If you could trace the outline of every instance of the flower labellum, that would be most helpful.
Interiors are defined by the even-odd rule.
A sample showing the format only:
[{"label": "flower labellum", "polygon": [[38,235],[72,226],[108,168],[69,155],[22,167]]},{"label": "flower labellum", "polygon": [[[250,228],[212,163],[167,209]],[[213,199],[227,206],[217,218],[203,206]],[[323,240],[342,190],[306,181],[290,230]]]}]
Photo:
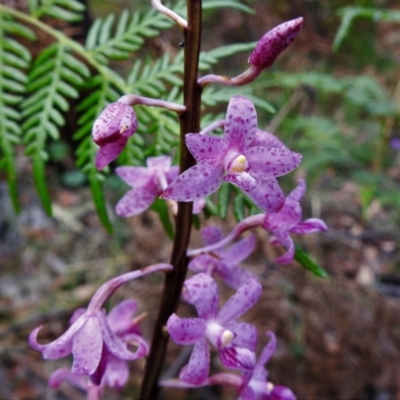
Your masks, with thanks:
[{"label": "flower labellum", "polygon": [[297,35],[301,27],[303,20],[302,16],[298,18],[288,21],[277,26],[262,36],[249,58],[248,63],[256,67],[259,67],[263,69],[271,66],[275,61],[279,54],[289,46]]},{"label": "flower labellum", "polygon": [[138,127],[137,117],[131,105],[127,104],[123,101],[118,101],[108,105],[102,112],[96,120],[93,127],[92,134],[92,140],[101,147],[96,155],[95,163],[98,170],[102,169],[112,161],[117,158],[125,146],[129,137],[135,133]]}]

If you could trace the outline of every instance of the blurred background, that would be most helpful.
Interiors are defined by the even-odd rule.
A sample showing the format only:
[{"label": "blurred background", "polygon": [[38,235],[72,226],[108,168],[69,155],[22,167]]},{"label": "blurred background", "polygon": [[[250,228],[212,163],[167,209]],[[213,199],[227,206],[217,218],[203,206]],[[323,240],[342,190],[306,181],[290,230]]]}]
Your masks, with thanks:
[{"label": "blurred background", "polygon": [[[287,194],[293,188],[298,177],[307,179],[308,191],[303,203],[305,217],[324,218],[329,228],[327,233],[295,239],[331,276],[327,279],[316,278],[296,265],[280,266],[273,263],[281,250],[269,246],[267,233],[256,232],[259,240],[256,253],[246,261],[246,266],[261,277],[264,289],[261,300],[245,319],[256,324],[260,333],[260,350],[266,342],[263,333],[270,328],[278,336],[278,349],[269,364],[269,378],[273,383],[287,385],[302,399],[333,399],[400,400],[400,147],[400,3],[394,0],[296,0],[286,1],[250,0],[242,3],[256,10],[253,16],[231,8],[204,11],[203,50],[209,50],[225,44],[255,42],[268,30],[284,21],[303,15],[304,24],[296,40],[254,84],[255,93],[274,107],[276,113],[258,112],[259,127],[275,134],[290,148],[303,154],[303,161],[299,169],[280,181]],[[169,259],[171,244],[164,234],[157,216],[150,211],[140,216],[123,220],[114,215],[113,208],[126,189],[112,174],[104,185],[115,232],[108,236],[98,220],[85,179],[74,166],[74,142],[70,139],[76,128],[76,114],[71,110],[62,141],[49,143],[50,160],[48,177],[53,203],[54,218],[47,217],[35,192],[30,163],[21,150],[18,154],[19,188],[22,212],[15,216],[10,202],[4,177],[0,179],[0,399],[82,399],[85,395],[65,384],[57,391],[47,388],[48,375],[56,368],[70,365],[70,360],[46,361],[27,345],[27,335],[36,325],[45,324],[40,340],[45,343],[59,336],[65,329],[74,309],[85,306],[97,287],[107,279],[119,273]],[[150,338],[161,289],[161,278],[157,276],[132,282],[116,293],[113,303],[130,296],[139,300],[140,310],[149,312],[143,326],[144,336]],[[87,19],[78,24],[63,24],[56,27],[83,42],[93,18],[124,10],[147,10],[150,2],[134,0],[130,2],[89,0]],[[174,28],[148,41],[147,51],[153,55],[178,52],[182,38],[179,29]],[[221,387],[191,391],[162,391],[161,398],[190,399],[235,398],[235,394]],[[248,53],[239,53],[223,60],[211,72],[234,76],[246,69]],[[144,365],[142,360],[132,363],[132,378],[128,387],[118,394],[107,392],[107,399],[126,399],[136,392]],[[181,353],[181,347],[171,345],[165,368],[180,369],[173,363]],[[210,217],[203,224],[219,223],[226,233],[235,225],[234,217],[230,211],[224,224]],[[27,4],[19,0],[1,0],[5,4],[24,10]],[[37,43],[37,54],[49,39],[42,35]],[[193,235],[193,246],[202,244],[197,231]],[[211,361],[214,372],[220,367],[216,358]],[[114,67],[122,71],[128,65],[120,62]],[[227,290],[223,295],[225,299],[232,293]]]}]

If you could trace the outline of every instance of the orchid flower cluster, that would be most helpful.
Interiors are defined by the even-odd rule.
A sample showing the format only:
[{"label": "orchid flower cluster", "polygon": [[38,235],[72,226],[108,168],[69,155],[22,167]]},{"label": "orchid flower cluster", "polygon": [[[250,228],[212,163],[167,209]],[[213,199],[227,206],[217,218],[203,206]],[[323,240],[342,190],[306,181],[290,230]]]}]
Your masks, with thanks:
[{"label": "orchid flower cluster", "polygon": [[[149,355],[149,365],[153,353],[158,352],[157,334],[165,336],[165,331],[176,344],[194,346],[189,360],[181,370],[178,378],[159,381],[158,386],[189,388],[211,385],[228,385],[237,390],[239,399],[295,399],[295,395],[289,388],[271,383],[264,366],[272,356],[277,346],[277,340],[273,332],[268,331],[269,342],[259,356],[256,353],[258,334],[256,326],[239,320],[259,299],[262,289],[256,275],[238,265],[252,253],[257,243],[253,233],[235,242],[240,235],[259,226],[271,234],[270,240],[272,244],[285,248],[286,252],[274,261],[284,264],[292,262],[295,254],[295,246],[290,234],[304,234],[327,230],[323,220],[313,218],[302,221],[302,209],[300,203],[306,189],[304,180],[299,180],[296,188],[286,197],[278,182],[278,178],[289,173],[299,166],[302,156],[286,147],[277,137],[258,128],[256,109],[251,100],[241,94],[230,98],[225,118],[214,122],[204,130],[184,132],[185,150],[196,163],[173,166],[171,155],[167,154],[148,157],[145,167],[124,166],[116,168],[116,174],[132,187],[116,205],[116,213],[122,217],[132,217],[147,210],[157,198],[165,199],[178,222],[183,203],[193,203],[189,215],[200,212],[205,205],[207,196],[217,191],[224,181],[239,188],[262,212],[243,219],[226,238],[219,227],[209,226],[200,230],[206,246],[186,251],[186,247],[176,239],[174,249],[184,249],[183,256],[184,263],[157,264],[113,278],[98,289],[87,308],[75,311],[66,332],[52,342],[42,345],[38,339],[40,326],[30,334],[29,343],[47,359],[58,359],[73,354],[72,370],[60,369],[52,373],[49,383],[54,388],[66,381],[87,392],[88,398],[100,399],[106,386],[116,389],[122,388],[129,379],[129,362]],[[128,281],[158,271],[166,272],[165,302],[169,301],[168,277],[182,276],[183,290],[181,299],[192,305],[197,313],[197,317],[183,318],[176,314],[176,303],[169,315],[159,317],[161,330],[156,328],[152,346],[142,337],[139,324],[143,316],[133,317],[137,309],[137,302],[130,298],[118,304],[107,314],[103,305],[121,285]],[[189,111],[189,106],[128,94],[107,106],[94,123],[92,135],[94,141],[99,147],[95,162],[97,169],[102,170],[119,156],[129,139],[138,130],[138,122],[133,106],[141,105],[163,107],[176,112],[182,119]],[[280,25],[268,32],[262,37],[249,58],[250,68],[235,78],[212,75],[203,76],[195,82],[199,90],[212,83],[239,86],[251,82],[266,68],[270,67],[279,55],[294,39],[301,27],[302,17]],[[190,30],[187,22],[157,1],[152,0],[153,7],[171,18],[185,31]],[[236,291],[220,309],[217,278]],[[236,373],[226,371],[209,376],[211,348],[218,354],[221,366]],[[154,366],[150,365],[143,381],[144,390],[151,385],[147,379],[153,372]],[[224,128],[223,135],[212,134],[216,128]],[[187,268],[194,274],[184,281]],[[182,282],[175,290],[175,295],[180,296]],[[176,236],[181,227],[177,221]],[[156,370],[161,371],[160,360]],[[189,228],[192,222],[184,221]]]}]

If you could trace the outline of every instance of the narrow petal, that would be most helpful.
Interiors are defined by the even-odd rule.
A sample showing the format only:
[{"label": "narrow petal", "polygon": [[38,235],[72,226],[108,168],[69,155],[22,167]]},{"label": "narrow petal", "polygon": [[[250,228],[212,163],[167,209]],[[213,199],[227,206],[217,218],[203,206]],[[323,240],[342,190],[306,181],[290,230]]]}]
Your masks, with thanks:
[{"label": "narrow petal", "polygon": [[95,165],[97,170],[101,170],[111,162],[117,158],[124,148],[126,144],[128,139],[122,135],[117,141],[107,144],[101,147],[98,151],[95,158]]},{"label": "narrow petal", "polygon": [[124,182],[133,187],[141,187],[146,186],[153,181],[156,173],[149,168],[143,167],[137,167],[123,166],[115,169],[116,174],[121,178]]},{"label": "narrow petal", "polygon": [[189,292],[192,303],[196,307],[199,317],[205,320],[213,318],[217,315],[219,304],[219,296],[217,284],[211,277],[203,273],[199,273],[185,281],[184,284]]},{"label": "narrow petal", "polygon": [[250,147],[244,151],[244,155],[248,161],[250,168],[249,173],[255,177],[265,179],[285,175],[295,169],[300,163],[302,159],[302,155],[283,148],[267,148],[259,146],[255,147]]},{"label": "narrow petal", "polygon": [[167,322],[167,326],[168,332],[173,341],[178,344],[183,345],[188,345],[192,344],[205,337],[206,325],[204,320],[199,318],[180,318],[174,312],[169,318]]},{"label": "narrow petal", "polygon": [[82,316],[86,311],[86,308],[77,308],[72,315],[69,320],[69,325],[71,325],[76,322],[78,318]]},{"label": "narrow petal", "polygon": [[306,190],[306,185],[304,180],[302,179],[298,179],[298,184],[297,186],[287,197],[288,200],[296,202],[300,202],[304,195]]},{"label": "narrow petal", "polygon": [[227,285],[235,289],[239,289],[243,285],[250,279],[257,280],[257,276],[251,272],[245,269],[238,266],[229,266],[222,262],[218,264],[218,272],[219,274]]},{"label": "narrow petal", "polygon": [[274,261],[280,264],[287,264],[292,262],[294,257],[295,249],[294,243],[292,239],[289,234],[285,231],[281,232],[274,232],[275,235],[274,235],[277,240],[287,249],[287,252],[283,255],[278,258]]},{"label": "narrow petal", "polygon": [[120,199],[115,208],[117,215],[124,218],[130,217],[138,215],[148,209],[151,205],[157,196],[157,194],[152,191],[147,190],[147,188],[135,188],[130,190]]},{"label": "narrow petal", "polygon": [[202,210],[203,210],[206,205],[206,200],[203,198],[202,198],[194,201],[193,206],[193,214],[200,214]]},{"label": "narrow petal", "polygon": [[149,344],[141,335],[133,333],[128,333],[130,334],[125,334],[123,337],[123,341],[129,345],[130,346],[137,346],[137,349],[134,354],[136,358],[141,358],[147,356],[149,352],[150,348]]},{"label": "narrow petal", "polygon": [[229,142],[225,138],[205,135],[200,135],[197,133],[190,133],[185,135],[185,141],[188,148],[191,153],[198,163],[206,165],[210,167],[216,167],[222,164],[225,155],[229,147]]},{"label": "narrow petal", "polygon": [[87,381],[81,376],[73,373],[68,369],[61,368],[54,371],[50,376],[48,383],[49,386],[54,389],[58,388],[63,382],[67,382],[76,387],[84,391],[88,390],[87,389]]},{"label": "narrow petal", "polygon": [[230,298],[219,311],[216,321],[223,326],[234,321],[241,316],[247,312],[257,301],[261,293],[262,289],[261,285],[257,280],[251,279],[240,287],[234,295],[230,297]]},{"label": "narrow petal", "polygon": [[166,176],[168,184],[172,182],[174,180],[179,176],[179,166],[173,166],[166,172]]},{"label": "narrow petal", "polygon": [[290,229],[291,232],[299,234],[307,234],[322,231],[326,231],[327,229],[325,222],[320,219],[314,218],[310,218],[300,223],[296,226]]},{"label": "narrow petal", "polygon": [[242,152],[245,147],[249,147],[254,139],[255,134],[257,130],[257,117],[254,105],[248,98],[239,95],[231,97],[228,107],[225,120],[224,138],[230,143],[230,147],[233,147]]},{"label": "narrow petal", "polygon": [[105,315],[104,315],[99,319],[101,334],[105,344],[107,347],[108,351],[118,358],[125,360],[130,360],[138,358],[138,355],[128,350],[126,343],[113,333],[110,328],[107,322]]},{"label": "narrow petal", "polygon": [[256,187],[257,183],[256,179],[253,176],[246,172],[242,172],[240,173],[230,173],[224,177],[224,180],[233,184],[237,186],[242,190],[247,193],[249,191],[250,191]]},{"label": "narrow petal", "polygon": [[215,257],[213,257],[208,254],[201,254],[190,261],[188,265],[188,269],[194,272],[200,273],[201,272],[208,273],[206,274],[212,275],[212,273],[215,269],[217,265],[218,261]]},{"label": "narrow petal", "polygon": [[177,177],[165,190],[160,197],[162,198],[185,202],[192,201],[202,198],[212,193],[218,189],[223,180],[223,165],[212,169],[205,165],[199,164],[187,170]]},{"label": "narrow petal", "polygon": [[102,351],[100,360],[98,366],[93,374],[90,375],[90,380],[94,385],[98,386],[101,384],[103,377],[105,373],[108,362],[111,355],[104,344],[103,342],[102,344]]},{"label": "narrow petal", "polygon": [[240,393],[238,400],[257,400],[257,398],[252,388],[248,386],[245,386]]},{"label": "narrow petal", "polygon": [[215,226],[209,226],[204,228],[200,230],[200,232],[204,241],[206,246],[216,243],[222,240],[224,236],[222,231],[219,227]]},{"label": "narrow petal", "polygon": [[272,356],[276,349],[277,343],[275,335],[272,331],[265,332],[270,338],[268,343],[264,348],[261,354],[258,359],[255,367],[253,373],[253,378],[260,381],[266,381],[267,377],[267,372],[264,367]]},{"label": "narrow petal", "polygon": [[130,328],[132,324],[131,320],[137,309],[137,302],[132,299],[126,299],[115,306],[111,310],[107,316],[107,321],[109,326],[114,333],[118,333],[123,332]]},{"label": "narrow petal", "polygon": [[274,387],[270,394],[270,399],[273,400],[296,400],[296,396],[294,394],[289,388],[282,386],[274,386]]},{"label": "narrow petal", "polygon": [[80,375],[92,375],[96,370],[99,365],[102,353],[103,346],[103,342],[101,333],[97,314],[87,318],[85,323],[79,331],[74,335],[72,351],[74,359],[71,371]]},{"label": "narrow petal", "polygon": [[253,252],[256,245],[256,238],[254,234],[250,234],[250,235],[238,241],[233,244],[228,248],[222,252],[221,256],[223,257],[225,263],[229,265],[237,265],[248,257]]},{"label": "narrow petal", "polygon": [[268,132],[263,131],[259,129],[258,128],[254,139],[252,143],[251,142],[251,147],[258,146],[260,146],[269,148],[273,147],[284,148],[288,150],[289,150],[284,144],[282,141],[272,134]]},{"label": "narrow petal", "polygon": [[109,355],[107,366],[105,373],[105,379],[106,385],[110,387],[118,390],[123,388],[126,384],[128,380],[129,376],[129,370],[127,362],[116,357],[111,354]]},{"label": "narrow petal", "polygon": [[39,331],[42,327],[41,326],[32,331],[29,337],[29,344],[35,349],[42,352],[44,359],[57,359],[62,358],[68,355],[72,352],[72,341],[76,333],[82,326],[86,321],[86,315],[81,315],[70,327],[66,332],[53,342],[43,345],[37,342],[37,336]]},{"label": "narrow petal", "polygon": [[290,202],[286,200],[285,204],[281,210],[277,213],[266,214],[263,224],[264,229],[274,233],[278,231],[286,231],[290,230],[295,227],[300,223],[302,216],[302,210],[300,204],[296,202]]},{"label": "narrow petal", "polygon": [[229,347],[221,348],[219,351],[219,355],[222,363],[226,368],[230,369],[249,370],[253,369],[256,361],[255,353],[247,349],[235,346],[231,346]]},{"label": "narrow petal", "polygon": [[160,156],[158,157],[149,157],[146,159],[146,163],[149,168],[153,170],[155,170],[168,171],[171,167],[171,157],[169,156]]},{"label": "narrow petal", "polygon": [[257,178],[257,185],[254,189],[250,191],[245,193],[255,204],[264,211],[271,213],[275,213],[279,211],[284,205],[285,201],[285,197],[283,192],[279,185],[278,181],[274,178],[266,179],[261,179]]},{"label": "narrow petal", "polygon": [[258,336],[258,332],[255,326],[251,324],[242,322],[234,322],[226,325],[226,328],[235,333],[235,337],[231,343],[236,346],[245,348],[254,352],[255,352],[256,348],[257,340]]},{"label": "narrow petal", "polygon": [[206,339],[201,339],[195,343],[189,362],[186,366],[183,367],[180,373],[179,378],[183,381],[187,382],[194,385],[200,385],[207,379],[209,370],[210,358],[209,350],[209,346]]}]

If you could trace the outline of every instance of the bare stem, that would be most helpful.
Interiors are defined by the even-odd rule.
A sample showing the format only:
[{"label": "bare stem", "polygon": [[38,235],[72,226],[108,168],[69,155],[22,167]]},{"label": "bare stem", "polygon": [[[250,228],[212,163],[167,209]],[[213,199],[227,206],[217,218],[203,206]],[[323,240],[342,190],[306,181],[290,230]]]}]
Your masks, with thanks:
[{"label": "bare stem", "polygon": [[[186,254],[191,232],[193,202],[183,203],[179,202],[176,220],[176,230],[171,260],[174,270],[166,275],[162,300],[153,335],[151,349],[147,362],[140,395],[141,400],[152,400],[157,399],[158,383],[168,342],[168,337],[163,329],[170,315],[176,311],[187,270],[188,259]],[[184,104],[187,110],[180,117],[180,167],[181,173],[194,165],[194,159],[186,147],[184,138],[187,133],[200,131],[201,88],[197,83],[201,35],[202,0],[188,0],[188,26],[184,29],[185,45],[184,76]]]},{"label": "bare stem", "polygon": [[164,108],[177,113],[180,114],[184,113],[186,110],[185,106],[167,101],[145,97],[138,95],[128,94],[121,97],[118,101],[127,104],[132,105],[142,105],[159,107]]},{"label": "bare stem", "polygon": [[154,8],[168,17],[177,23],[181,28],[186,29],[187,27],[187,21],[181,17],[176,13],[162,4],[160,0],[151,0],[151,3]]},{"label": "bare stem", "polygon": [[263,71],[263,68],[258,67],[251,65],[248,69],[239,75],[235,77],[231,78],[226,76],[216,75],[212,74],[201,77],[198,81],[199,85],[203,88],[211,83],[215,83],[222,84],[226,86],[242,86],[251,82]]}]

